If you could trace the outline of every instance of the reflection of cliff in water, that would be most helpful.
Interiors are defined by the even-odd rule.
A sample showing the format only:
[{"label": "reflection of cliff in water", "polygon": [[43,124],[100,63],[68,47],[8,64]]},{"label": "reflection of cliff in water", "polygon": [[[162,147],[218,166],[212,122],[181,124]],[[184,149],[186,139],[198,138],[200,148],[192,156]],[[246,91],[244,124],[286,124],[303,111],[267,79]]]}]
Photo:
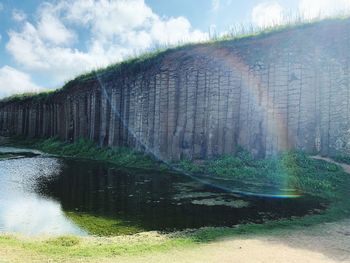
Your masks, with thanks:
[{"label": "reflection of cliff in water", "polygon": [[248,222],[261,222],[266,219],[273,219],[304,215],[315,209],[322,208],[318,200],[309,198],[289,199],[281,199],[246,197],[221,192],[209,186],[204,185],[181,175],[169,174],[154,171],[128,170],[118,170],[103,163],[83,161],[70,161],[66,160],[61,175],[54,180],[41,184],[42,191],[60,200],[65,211],[74,211],[87,213],[126,220],[130,222],[134,222],[149,230],[181,229],[208,226],[228,226]]}]

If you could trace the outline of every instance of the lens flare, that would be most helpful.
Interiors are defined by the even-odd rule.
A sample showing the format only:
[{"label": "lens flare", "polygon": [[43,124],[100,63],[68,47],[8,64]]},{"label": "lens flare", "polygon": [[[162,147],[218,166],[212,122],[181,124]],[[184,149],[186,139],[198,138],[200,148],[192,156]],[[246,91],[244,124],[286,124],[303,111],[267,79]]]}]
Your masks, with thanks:
[{"label": "lens flare", "polygon": [[[214,49],[210,57],[219,61],[227,69],[240,74],[242,79],[241,88],[258,108],[263,112],[265,121],[266,133],[270,138],[279,141],[275,144],[273,143],[270,145],[278,145],[279,150],[288,150],[290,143],[288,140],[288,130],[284,115],[275,104],[275,100],[269,92],[268,83],[265,86],[261,79],[254,74],[249,66],[244,63],[241,58],[234,55],[228,50],[224,48]],[[288,186],[290,185],[288,173],[284,175],[284,180],[277,189],[259,189],[259,191],[249,191],[242,189],[236,189],[213,183],[208,180],[191,174],[173,165],[159,154],[155,153],[155,151],[144,143],[141,137],[123,120],[122,115],[117,106],[113,104],[101,79],[98,73],[94,73],[102,90],[102,94],[111,108],[111,114],[118,118],[120,122],[137,143],[143,147],[147,153],[151,154],[155,159],[165,164],[173,170],[191,178],[205,185],[227,192],[241,195],[262,197],[271,198],[297,198],[302,195],[295,189],[290,189]],[[205,55],[209,51],[199,48],[195,52]]]}]

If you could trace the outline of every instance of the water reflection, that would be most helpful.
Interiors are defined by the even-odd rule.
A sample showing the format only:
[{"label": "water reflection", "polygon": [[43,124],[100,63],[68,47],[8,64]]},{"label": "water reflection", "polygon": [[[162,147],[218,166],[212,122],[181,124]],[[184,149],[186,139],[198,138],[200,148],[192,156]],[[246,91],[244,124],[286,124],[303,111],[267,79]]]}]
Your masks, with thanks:
[{"label": "water reflection", "polygon": [[72,234],[83,235],[86,233],[76,226],[65,217],[59,202],[40,195],[35,192],[36,188],[36,183],[39,178],[43,178],[50,179],[60,174],[60,163],[57,159],[39,158],[25,158],[21,159],[0,161],[0,232],[11,233],[19,233],[27,235],[57,235]]},{"label": "water reflection", "polygon": [[195,228],[207,226],[229,226],[249,222],[255,222],[260,223],[266,220],[304,215],[322,208],[319,200],[308,197],[296,199],[283,199],[242,196],[224,192],[181,175],[170,174],[154,171],[130,170],[120,170],[103,163],[84,161],[65,160],[65,164],[60,175],[56,179],[42,184],[41,188],[44,193],[61,201],[64,211],[82,212],[111,218],[122,219],[130,224],[140,226],[146,230],[175,230],[189,228]]},{"label": "water reflection", "polygon": [[112,219],[121,227],[144,230],[164,230],[168,231],[209,226],[230,226],[250,222],[262,223],[266,220],[299,216],[320,211],[324,206],[317,199],[306,197],[295,199],[280,199],[245,196],[224,192],[184,176],[154,171],[145,171],[132,169],[122,170],[105,163],[89,161],[37,157],[0,161],[0,232],[22,233],[28,235],[49,234],[53,235],[72,234],[83,235],[87,233],[65,217],[65,214],[86,214],[104,218]]},{"label": "water reflection", "polygon": [[45,199],[34,194],[28,194],[16,198],[13,200],[1,200],[0,211],[0,231],[11,233],[19,233],[27,235],[60,235],[71,234],[82,235],[86,233],[81,230],[67,219],[62,211],[60,204],[53,200]]}]

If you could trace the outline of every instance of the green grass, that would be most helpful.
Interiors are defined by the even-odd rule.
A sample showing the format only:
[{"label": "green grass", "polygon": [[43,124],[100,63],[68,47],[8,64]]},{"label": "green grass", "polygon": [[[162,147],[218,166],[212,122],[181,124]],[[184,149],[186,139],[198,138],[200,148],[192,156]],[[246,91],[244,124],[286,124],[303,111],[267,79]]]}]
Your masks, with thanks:
[{"label": "green grass", "polygon": [[47,239],[46,244],[48,244],[55,247],[70,247],[78,245],[81,241],[79,237],[75,236],[62,236],[60,237]]},{"label": "green grass", "polygon": [[350,156],[342,154],[340,155],[336,155],[332,157],[332,159],[338,162],[346,164],[350,164]]},{"label": "green grass", "polygon": [[136,151],[129,148],[117,147],[100,147],[88,140],[80,139],[73,143],[64,142],[56,138],[44,139],[29,139],[18,137],[13,137],[8,144],[23,147],[34,148],[44,152],[64,157],[70,157],[96,160],[109,162],[121,167],[127,167],[147,169],[165,169],[162,165],[151,157],[141,152]]},{"label": "green grass", "polygon": [[185,160],[179,163],[180,169],[196,174],[205,174],[213,177],[242,181],[248,183],[254,183],[258,181],[258,183],[286,189],[293,189],[297,192],[316,196],[330,200],[339,197],[339,187],[343,184],[347,177],[341,168],[336,165],[320,160],[311,159],[304,152],[287,152],[280,155],[261,160],[256,160],[245,151],[239,151],[236,156],[222,156],[218,158],[205,161],[199,164]]},{"label": "green grass", "polygon": [[111,236],[128,235],[137,233],[146,231],[140,227],[139,227],[134,224],[128,224],[126,220],[119,220],[112,218],[97,216],[85,213],[70,212],[66,212],[65,215],[77,225],[86,231],[90,234],[100,236]]},{"label": "green grass", "polygon": [[29,240],[20,240],[17,238],[9,236],[0,236],[0,246],[16,248],[31,254],[38,256],[42,259],[60,260],[65,259],[71,260],[75,258],[91,258],[138,255],[146,253],[159,252],[166,251],[172,249],[194,246],[194,240],[184,237],[157,239],[159,238],[153,238],[151,234],[150,237],[146,236],[143,240],[139,239],[109,240],[107,242],[96,240],[86,242],[84,239],[70,236],[66,236],[42,241],[37,240],[33,241]]},{"label": "green grass", "polygon": [[48,91],[36,92],[32,92],[17,94],[10,96],[1,100],[0,101],[3,102],[19,102],[27,100],[32,100],[36,101],[48,98],[50,95],[54,94],[60,90],[46,90]]}]

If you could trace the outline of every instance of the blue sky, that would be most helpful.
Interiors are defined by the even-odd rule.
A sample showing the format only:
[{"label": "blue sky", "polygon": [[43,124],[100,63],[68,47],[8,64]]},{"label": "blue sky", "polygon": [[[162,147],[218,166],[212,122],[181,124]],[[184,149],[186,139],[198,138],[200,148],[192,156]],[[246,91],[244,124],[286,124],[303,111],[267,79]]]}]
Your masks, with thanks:
[{"label": "blue sky", "polygon": [[178,43],[203,41],[209,38],[209,34],[223,35],[233,27],[241,24],[265,27],[277,24],[283,24],[291,14],[301,13],[305,19],[333,15],[339,12],[347,12],[350,8],[350,0],[163,0],[48,0],[44,1],[32,0],[20,1],[0,0],[0,98],[21,92],[35,91],[60,87],[66,81],[84,72],[111,64],[159,46],[174,45]]}]

